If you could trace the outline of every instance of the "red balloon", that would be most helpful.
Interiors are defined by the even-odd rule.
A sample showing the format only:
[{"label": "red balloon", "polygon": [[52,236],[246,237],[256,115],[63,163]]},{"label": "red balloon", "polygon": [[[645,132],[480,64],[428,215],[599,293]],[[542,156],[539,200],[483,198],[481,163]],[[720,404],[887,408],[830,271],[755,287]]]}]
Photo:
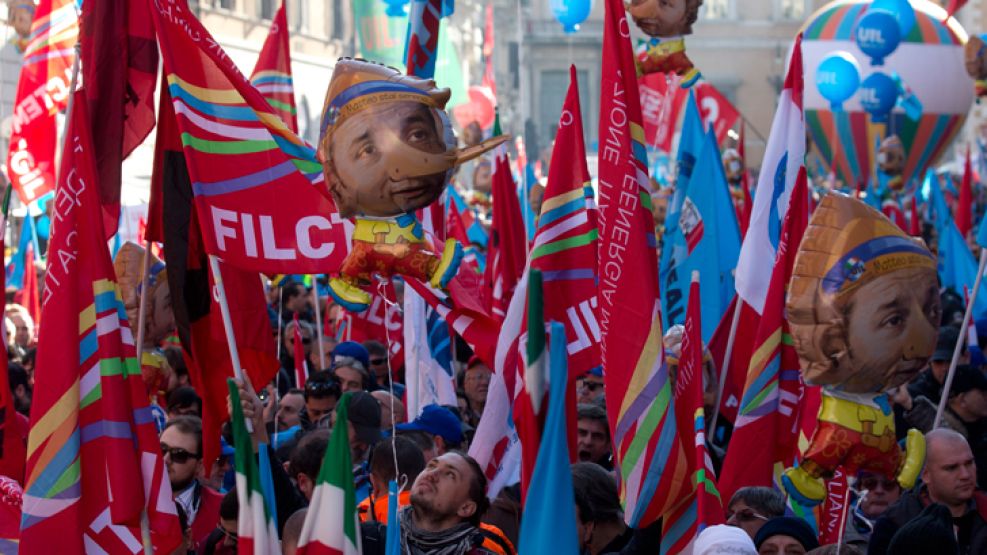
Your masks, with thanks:
[{"label": "red balloon", "polygon": [[490,128],[493,125],[495,117],[495,99],[489,87],[479,86],[471,86],[468,90],[469,102],[455,107],[452,110],[454,116],[460,127],[464,128],[471,123],[475,121],[484,129]]}]

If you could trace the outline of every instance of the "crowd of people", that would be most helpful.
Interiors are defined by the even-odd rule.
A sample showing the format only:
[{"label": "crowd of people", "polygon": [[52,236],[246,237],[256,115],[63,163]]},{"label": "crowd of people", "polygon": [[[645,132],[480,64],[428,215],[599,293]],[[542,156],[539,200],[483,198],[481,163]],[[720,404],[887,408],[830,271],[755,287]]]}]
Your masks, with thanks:
[{"label": "crowd of people", "polygon": [[[427,405],[409,422],[404,403],[403,368],[391,368],[385,338],[358,343],[317,336],[311,292],[301,283],[289,282],[270,297],[272,321],[282,341],[278,376],[262,388],[238,381],[245,417],[253,421],[252,440],[269,450],[283,553],[295,553],[303,522],[326,451],[337,405],[347,392],[348,434],[364,554],[383,553],[388,515],[388,482],[398,481],[402,552],[414,554],[476,553],[513,554],[519,539],[522,507],[520,483],[511,485],[489,500],[485,471],[466,453],[483,412],[492,370],[462,345],[455,361],[459,406]],[[929,366],[915,380],[890,393],[900,438],[912,427],[926,433],[927,455],[919,486],[904,492],[896,481],[863,471],[855,480],[840,553],[987,553],[987,496],[979,488],[987,477],[987,378],[981,369],[985,355],[975,347],[964,350],[947,399],[943,427],[933,430],[933,421],[959,331],[954,325],[959,306],[947,293],[938,344]],[[201,415],[204,403],[191,384],[179,348],[164,341],[162,351],[169,365],[159,424],[160,444],[186,539],[182,552],[213,554],[236,552],[238,512],[233,459],[235,448],[228,425],[223,431],[221,455],[214,461],[203,460],[203,434]],[[594,370],[577,380],[577,451],[579,462],[571,466],[580,552],[590,554],[658,553],[662,535],[661,520],[641,530],[627,527],[621,508],[601,372]],[[723,502],[725,524],[706,528],[693,543],[693,554],[740,553],[783,554],[836,553],[835,546],[819,546],[818,534],[805,520],[791,516],[786,499],[776,488],[745,486]],[[25,308],[9,302],[6,309],[10,386],[25,439],[31,400],[36,329]],[[305,383],[295,383],[295,340],[300,337],[310,370]],[[677,359],[682,330],[672,327],[663,342],[671,362]],[[725,449],[721,434],[710,434],[713,459]],[[325,357],[321,360],[317,341],[322,341]]]}]

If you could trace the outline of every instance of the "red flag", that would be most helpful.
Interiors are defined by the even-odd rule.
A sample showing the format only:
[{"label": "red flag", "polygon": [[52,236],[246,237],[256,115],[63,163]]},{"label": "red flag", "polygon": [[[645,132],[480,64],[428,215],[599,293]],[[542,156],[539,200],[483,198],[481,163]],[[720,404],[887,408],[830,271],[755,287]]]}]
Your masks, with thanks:
[{"label": "red flag", "polygon": [[384,287],[383,296],[376,291],[371,292],[371,301],[368,309],[358,313],[352,313],[342,308],[341,316],[336,325],[344,330],[343,340],[362,342],[369,340],[380,341],[389,347],[389,364],[392,372],[396,372],[404,365],[403,330],[403,316],[401,308],[395,301],[396,295],[393,282],[389,280]]},{"label": "red flag", "polygon": [[[461,213],[457,210],[455,202],[448,202],[448,208],[446,216],[446,230],[447,236],[456,240],[463,246],[464,250],[463,264],[465,268],[479,275],[480,271],[479,262],[476,250],[472,245]],[[471,213],[468,207],[465,211]]]},{"label": "red flag", "polygon": [[650,188],[646,171],[646,157],[634,59],[624,7],[620,0],[606,0],[602,62],[599,164],[599,311],[608,416],[621,479],[620,492],[629,526],[643,528],[671,510],[690,487],[682,453],[677,447],[669,375],[660,344],[662,336],[655,233],[650,208]]},{"label": "red flag", "polygon": [[293,316],[294,327],[293,328],[293,351],[295,378],[296,387],[300,388],[304,388],[308,377],[308,366],[305,354],[304,347],[303,338],[301,334],[299,320],[297,312]]},{"label": "red flag", "polygon": [[949,0],[947,11],[947,18],[952,16],[960,9],[965,6],[968,0]]},{"label": "red flag", "polygon": [[964,168],[956,211],[955,221],[957,227],[964,239],[972,228],[972,214],[973,204],[972,181],[972,174],[970,152],[970,147],[967,145]]},{"label": "red flag", "polygon": [[[176,512],[142,382],[131,335],[103,233],[102,216],[96,184],[96,169],[84,93],[75,96],[62,169],[54,202],[54,229],[49,248],[53,262],[46,277],[43,305],[46,324],[40,332],[22,523],[21,550],[33,553],[82,553],[86,552],[131,553],[141,550],[140,513],[147,510],[154,546],[162,552],[171,552],[182,541]],[[76,342],[79,348],[64,348]]]},{"label": "red flag", "polygon": [[292,132],[298,133],[297,112],[295,103],[290,55],[289,29],[286,16],[286,2],[282,2],[272,21],[271,27],[260,53],[250,80],[253,85],[267,100]]},{"label": "red flag", "polygon": [[834,473],[832,478],[827,481],[827,494],[820,514],[819,533],[819,540],[822,545],[836,544],[841,540],[844,534],[847,519],[852,518],[846,506],[849,501],[850,490],[845,469],[841,465]]},{"label": "red flag", "polygon": [[728,131],[734,127],[740,118],[740,113],[720,91],[706,81],[694,87],[697,102],[703,122],[704,128],[710,127],[714,129],[718,143],[723,143],[727,136]]},{"label": "red flag", "polygon": [[[725,312],[708,345],[715,367],[720,374],[717,379],[720,380],[723,372],[727,373],[722,394],[719,403],[719,416],[731,423],[735,422],[740,402],[746,382],[748,366],[760,317],[751,307],[735,296],[728,308]],[[730,334],[734,329],[734,338],[730,359],[726,361],[726,352]],[[734,328],[733,321],[737,309],[740,302],[737,324]],[[711,423],[710,429],[714,429],[715,423]],[[719,438],[714,437],[712,441],[717,442]]]},{"label": "red flag", "polygon": [[[39,301],[39,291],[37,277],[37,268],[35,264],[35,255],[33,241],[28,241],[27,251],[24,257],[24,278],[22,288],[15,293],[14,298],[15,303],[24,306],[34,322],[35,329],[39,329],[40,325],[41,311]],[[29,213],[26,217],[31,217]]]},{"label": "red flag", "polygon": [[646,143],[666,152],[671,152],[676,124],[679,118],[679,114],[688,96],[688,91],[678,86],[679,77],[673,74],[670,78],[660,73],[653,73],[644,76],[638,80],[644,130]]},{"label": "red flag", "polygon": [[344,259],[349,247],[343,222],[325,190],[323,169],[312,148],[289,129],[273,107],[246,79],[183,2],[176,2],[173,10],[153,10],[169,88],[191,184],[189,199],[194,200],[205,252],[219,256],[230,265],[255,272],[316,274],[334,271]]},{"label": "red flag", "polygon": [[715,472],[706,447],[703,393],[704,389],[703,350],[701,335],[701,320],[699,272],[694,271],[691,282],[680,357],[674,390],[675,414],[679,441],[684,451],[693,488],[689,496],[680,500],[681,505],[666,516],[663,525],[662,552],[673,553],[682,552],[698,533],[708,526],[723,523],[723,507],[716,483]]},{"label": "red flag", "polygon": [[[785,309],[786,288],[791,276],[797,250],[808,223],[808,207],[806,174],[804,168],[799,172],[782,229],[777,253],[762,314],[757,328],[755,347],[749,360],[746,383],[734,429],[720,475],[720,491],[722,498],[728,499],[742,486],[773,486],[777,467],[784,468],[791,465],[798,454],[800,411],[812,410],[802,398],[803,385],[800,378],[798,357],[792,345]],[[769,449],[764,446],[765,437],[773,438]]]},{"label": "red flag", "polygon": [[56,114],[65,109],[69,98],[72,68],[75,57],[74,48],[78,41],[78,23],[75,0],[40,0],[31,27],[30,38],[23,55],[23,63],[18,81],[7,160],[7,174],[22,203],[27,204],[55,189]]},{"label": "red flag", "polygon": [[494,29],[493,3],[489,3],[485,8],[484,37],[482,49],[482,53],[484,58],[484,70],[481,85],[489,89],[492,97],[496,100],[496,86],[493,62],[493,55],[495,42]]},{"label": "red flag", "polygon": [[93,134],[99,180],[98,184],[104,216],[104,231],[107,238],[116,233],[120,214],[121,162],[142,142],[154,127],[155,119],[153,102],[157,76],[158,54],[148,2],[133,2],[83,2],[82,7],[82,73],[92,121],[98,122]]},{"label": "red flag", "polygon": [[485,279],[486,303],[490,308],[490,312],[497,320],[503,320],[512,296],[525,266],[527,245],[526,235],[516,188],[511,172],[506,150],[501,149],[496,156],[494,173],[492,179],[492,190],[493,202],[486,274]]},{"label": "red flag", "polygon": [[[178,334],[193,385],[203,401],[203,458],[208,468],[219,453],[219,429],[228,416],[225,400],[228,392],[226,378],[234,375],[227,341],[218,306],[212,296],[213,278],[209,270],[196,213],[192,206],[193,192],[179,137],[172,101],[167,87],[162,87],[148,229],[148,235],[166,245],[167,275]],[[256,274],[221,263],[222,278],[230,309],[241,364],[253,383],[259,385],[268,383],[278,369],[261,284]]]}]

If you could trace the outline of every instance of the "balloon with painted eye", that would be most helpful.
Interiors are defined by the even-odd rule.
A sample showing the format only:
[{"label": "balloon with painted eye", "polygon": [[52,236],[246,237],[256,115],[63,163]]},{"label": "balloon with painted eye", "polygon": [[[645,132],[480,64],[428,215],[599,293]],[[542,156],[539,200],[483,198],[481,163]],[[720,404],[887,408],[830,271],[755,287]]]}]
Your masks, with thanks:
[{"label": "balloon with painted eye", "polygon": [[579,30],[580,24],[586,20],[592,10],[593,4],[593,0],[551,0],[550,5],[554,16],[563,26],[563,31],[567,34],[574,33]]},{"label": "balloon with painted eye", "polygon": [[879,71],[866,78],[860,87],[860,99],[862,107],[870,114],[874,123],[886,123],[890,112],[895,107],[898,96],[898,88],[896,82],[889,76]]},{"label": "balloon with painted eye", "polygon": [[858,23],[854,33],[857,46],[871,59],[871,65],[880,66],[884,64],[884,59],[896,50],[901,40],[901,29],[897,20],[894,15],[887,11],[870,9]]},{"label": "balloon with painted eye", "polygon": [[856,92],[860,84],[859,66],[856,60],[850,53],[843,51],[838,51],[823,60],[818,67],[815,78],[817,87],[821,95],[828,100],[833,111],[841,111],[843,103],[851,98]]},{"label": "balloon with painted eye", "polygon": [[403,75],[395,69],[364,60],[340,59],[335,66],[325,101],[319,150],[327,186],[341,216],[355,219],[351,249],[338,274],[329,281],[330,293],[341,306],[355,312],[366,310],[371,297],[363,288],[371,285],[375,277],[406,276],[430,283],[434,287],[444,287],[455,277],[463,252],[461,244],[449,239],[435,251],[427,242],[416,212],[437,200],[450,180],[456,166],[472,159],[506,141],[506,136],[496,137],[467,148],[458,148],[449,118],[444,109],[450,97],[450,89],[437,87],[433,80]]},{"label": "balloon with painted eye", "polygon": [[[873,177],[880,138],[889,132],[900,136],[906,156],[902,177],[907,187],[937,162],[961,129],[974,100],[974,84],[964,64],[964,47],[967,43],[967,34],[955,18],[946,18],[944,8],[928,0],[910,0],[917,22],[880,69],[889,75],[897,74],[910,93],[900,97],[900,105],[890,112],[887,124],[875,123],[862,106],[860,92],[844,102],[841,111],[833,110],[830,101],[813,85],[819,65],[836,51],[847,50],[855,55],[864,69],[867,60],[855,47],[854,26],[872,6],[869,0],[839,0],[826,5],[811,16],[803,27],[804,109],[813,158],[821,162],[810,166],[812,172],[824,176],[832,172],[836,180],[852,188],[866,183]],[[862,72],[862,79],[871,74],[870,70]]]},{"label": "balloon with painted eye", "polygon": [[[887,393],[908,382],[922,371],[934,352],[941,315],[936,259],[921,239],[910,237],[880,212],[853,197],[831,191],[817,205],[800,244],[788,289],[786,312],[803,382],[821,387],[822,399],[815,430],[796,467],[785,470],[782,480],[785,490],[802,504],[812,506],[826,498],[825,481],[841,466],[851,476],[863,470],[896,480],[904,490],[913,487],[924,462],[924,438],[918,430],[908,430],[905,451],[898,446],[894,414]],[[906,308],[892,314],[880,312],[890,303]]]}]

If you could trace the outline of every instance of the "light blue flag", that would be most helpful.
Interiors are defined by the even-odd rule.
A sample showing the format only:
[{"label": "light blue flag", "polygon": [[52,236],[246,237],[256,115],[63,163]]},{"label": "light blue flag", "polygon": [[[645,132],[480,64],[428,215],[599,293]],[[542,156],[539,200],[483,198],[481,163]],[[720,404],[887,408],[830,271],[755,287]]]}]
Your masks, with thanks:
[{"label": "light blue flag", "polygon": [[978,244],[981,248],[987,248],[987,215],[981,220],[976,239]]},{"label": "light blue flag", "polygon": [[398,485],[395,480],[389,480],[388,503],[388,517],[386,531],[385,555],[400,555],[400,524],[398,520],[398,514],[399,496]]},{"label": "light blue flag", "polygon": [[677,225],[671,234],[667,234],[663,246],[663,254],[668,253],[669,265],[662,281],[662,312],[665,328],[684,322],[686,304],[692,272],[697,269],[701,275],[702,339],[708,343],[735,293],[734,271],[737,265],[741,243],[741,235],[733,203],[731,198],[714,132],[710,130],[706,136],[693,173],[684,194]]},{"label": "light blue flag", "polygon": [[[676,161],[676,175],[675,190],[669,203],[665,220],[659,269],[660,290],[662,294],[662,313],[664,329],[668,329],[669,313],[665,300],[673,300],[671,304],[675,309],[674,320],[683,321],[685,313],[685,294],[688,290],[689,274],[682,275],[675,271],[676,263],[672,257],[671,241],[678,233],[680,213],[685,194],[702,149],[704,141],[703,123],[695,100],[694,93],[690,90],[688,98],[679,141],[679,148]],[[669,299],[666,292],[672,284],[680,282],[686,283],[684,288],[678,287],[675,299]]]},{"label": "light blue flag", "polygon": [[533,242],[537,228],[536,223],[537,215],[530,201],[530,191],[538,181],[534,171],[534,166],[529,162],[525,167],[525,172],[519,188],[519,197],[521,210],[524,223],[526,230],[528,243]]},{"label": "light blue flag", "polygon": [[549,553],[556,555],[577,555],[579,551],[574,493],[568,453],[565,397],[568,377],[565,331],[564,325],[553,321],[550,326],[549,391],[549,404],[543,433],[522,517],[518,550],[522,554]]},{"label": "light blue flag", "polygon": [[[927,188],[938,238],[938,269],[943,288],[951,288],[959,295],[964,295],[964,288],[972,292],[978,268],[977,262],[955,224],[948,207],[938,180],[933,172],[929,170],[923,188]],[[977,296],[974,308],[974,318],[978,318],[987,313],[987,292],[982,290]],[[982,223],[977,238],[979,243],[984,232]],[[981,283],[981,289],[985,289],[985,284]]]},{"label": "light blue flag", "polygon": [[271,521],[278,522],[275,489],[273,482],[273,477],[271,467],[271,461],[267,445],[263,443],[258,443],[258,460],[260,485],[264,503],[270,516]]},{"label": "light blue flag", "polygon": [[21,228],[19,241],[16,253],[12,257],[10,274],[7,278],[7,282],[6,286],[18,289],[23,288],[24,268],[28,262],[25,260],[28,249],[28,245],[33,243],[33,248],[36,257],[39,253],[33,219],[30,215],[30,211],[27,211],[23,220]]}]

